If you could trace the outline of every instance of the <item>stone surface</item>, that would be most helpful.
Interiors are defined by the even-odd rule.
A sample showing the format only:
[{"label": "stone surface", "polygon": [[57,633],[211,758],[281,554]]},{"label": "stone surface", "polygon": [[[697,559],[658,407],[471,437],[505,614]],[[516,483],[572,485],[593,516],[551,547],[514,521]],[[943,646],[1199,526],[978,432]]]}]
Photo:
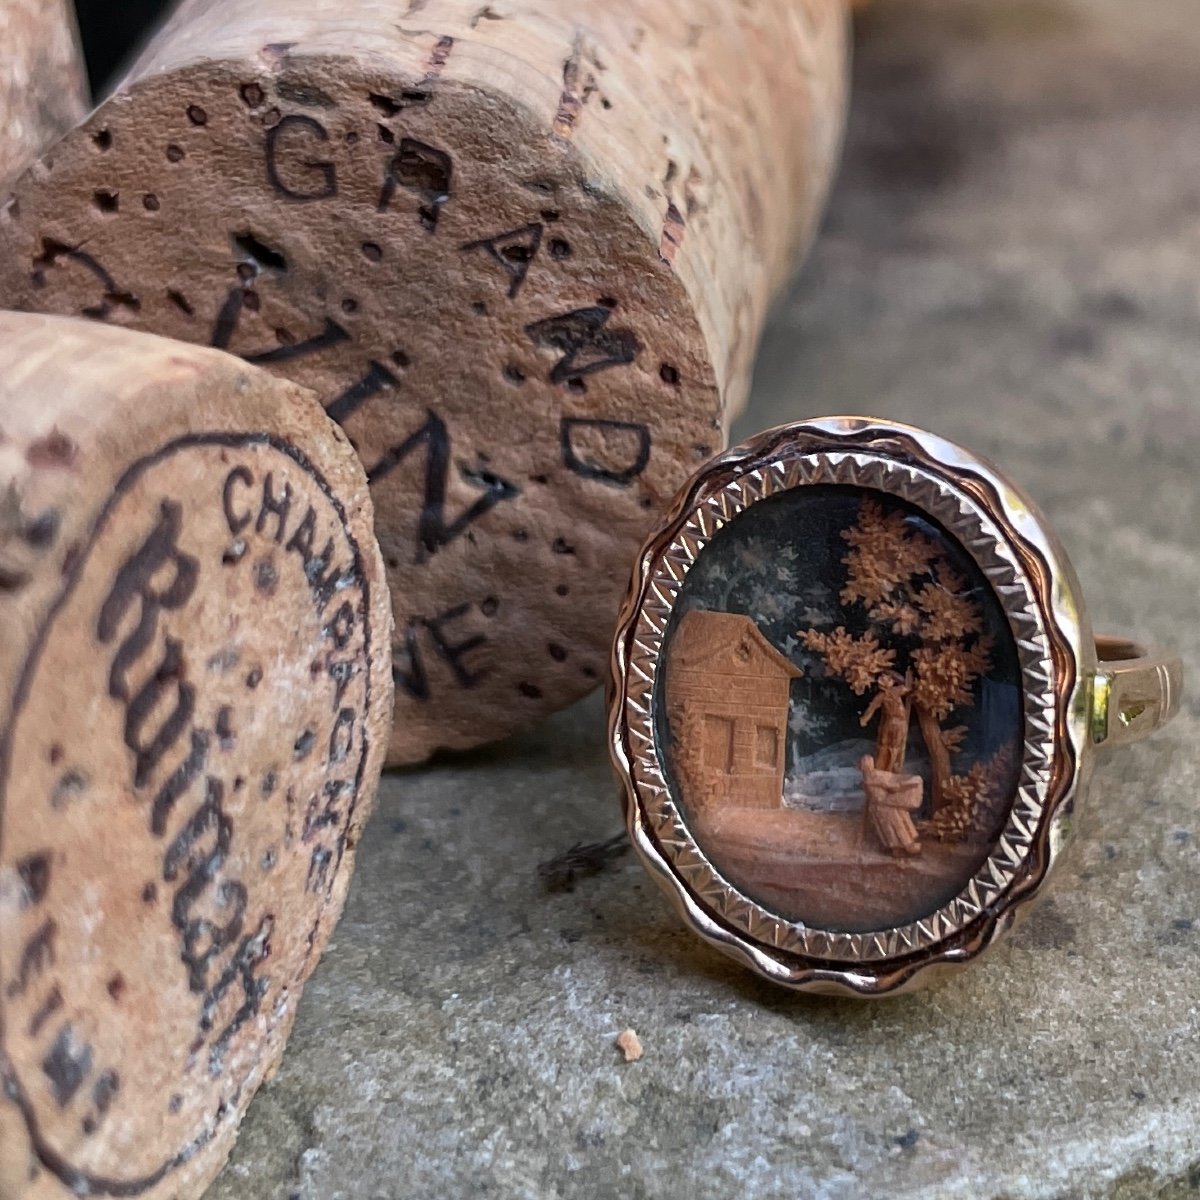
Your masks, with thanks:
[{"label": "stone surface", "polygon": [[[418,1197],[744,1197],[1183,1198],[1200,1182],[1200,711],[1194,694],[1170,730],[1101,764],[1072,847],[1041,908],[977,968],[934,990],[874,1006],[790,998],[759,983],[688,936],[631,859],[561,895],[544,893],[536,865],[579,841],[604,838],[619,826],[595,702],[504,748],[387,780],[335,948],[311,983],[282,1073],[258,1100],[214,1200],[388,1200]],[[863,409],[928,425],[998,460],[1036,495],[1072,552],[1098,624],[1137,629],[1180,646],[1190,667],[1197,661],[1200,566],[1198,260],[1200,245],[1199,31],[1190,0],[1060,2],[891,0],[870,6],[862,19],[848,161],[818,253],[768,336],[744,433],[790,417]],[[624,1064],[613,1039],[631,1025],[646,1048],[640,1063]]]}]

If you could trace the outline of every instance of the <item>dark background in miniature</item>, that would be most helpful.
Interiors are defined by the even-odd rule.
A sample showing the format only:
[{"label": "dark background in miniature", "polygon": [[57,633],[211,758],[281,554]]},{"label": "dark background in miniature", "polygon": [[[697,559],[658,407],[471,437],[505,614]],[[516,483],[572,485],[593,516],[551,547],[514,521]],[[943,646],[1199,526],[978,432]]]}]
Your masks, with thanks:
[{"label": "dark background in miniature", "polygon": [[76,0],[76,10],[93,92],[97,99],[104,95],[116,81],[124,64],[172,6],[170,0]]}]

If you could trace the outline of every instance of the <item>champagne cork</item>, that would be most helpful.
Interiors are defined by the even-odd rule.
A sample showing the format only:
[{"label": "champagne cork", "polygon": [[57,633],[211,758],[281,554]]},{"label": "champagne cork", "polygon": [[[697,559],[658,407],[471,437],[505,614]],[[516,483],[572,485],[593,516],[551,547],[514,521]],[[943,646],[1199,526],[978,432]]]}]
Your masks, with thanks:
[{"label": "champagne cork", "polygon": [[18,174],[46,147],[81,120],[87,108],[88,93],[71,0],[0,0],[0,188]]},{"label": "champagne cork", "polygon": [[845,106],[846,18],[843,0],[608,0],[602,5],[569,0],[258,0],[185,0],[115,95],[23,178],[0,219],[0,303],[99,319],[219,347],[314,389],[360,453],[372,486],[380,540],[395,601],[396,714],[390,761],[417,762],[439,747],[466,748],[508,733],[590,691],[599,680],[632,555],[655,515],[685,477],[724,443],[729,420],[743,404],[766,307],[814,230],[836,157]]},{"label": "champagne cork", "polygon": [[342,908],[358,835],[370,808],[390,725],[390,614],[362,465],[310,395],[226,355],[84,321],[0,313],[0,855],[0,1196],[46,1200],[92,1195],[196,1198],[224,1163],[249,1100],[279,1062],[301,992]]}]

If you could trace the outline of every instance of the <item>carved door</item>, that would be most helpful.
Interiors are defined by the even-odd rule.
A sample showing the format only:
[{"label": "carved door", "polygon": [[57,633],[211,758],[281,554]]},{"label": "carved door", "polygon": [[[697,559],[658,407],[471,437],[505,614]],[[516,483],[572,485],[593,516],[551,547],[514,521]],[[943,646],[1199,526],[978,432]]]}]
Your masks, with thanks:
[{"label": "carved door", "polygon": [[704,764],[712,770],[730,773],[734,767],[734,721],[729,718],[710,714],[705,716],[704,731]]}]

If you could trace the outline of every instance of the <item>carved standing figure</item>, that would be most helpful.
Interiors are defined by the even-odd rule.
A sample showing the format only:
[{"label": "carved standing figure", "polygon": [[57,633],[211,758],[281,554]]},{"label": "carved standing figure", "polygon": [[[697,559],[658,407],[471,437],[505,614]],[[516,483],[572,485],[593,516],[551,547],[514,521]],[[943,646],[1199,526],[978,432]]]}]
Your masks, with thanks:
[{"label": "carved standing figure", "polygon": [[911,714],[911,673],[903,678],[894,672],[880,677],[876,695],[860,719],[860,726],[867,727],[876,714],[880,712],[880,717],[874,761],[879,770],[898,773],[904,769]]},{"label": "carved standing figure", "polygon": [[859,763],[866,801],[865,810],[866,820],[885,849],[894,856],[915,856],[921,853],[920,839],[911,815],[919,809],[923,798],[923,784],[919,776],[900,774],[878,768],[873,755],[863,755]]}]

